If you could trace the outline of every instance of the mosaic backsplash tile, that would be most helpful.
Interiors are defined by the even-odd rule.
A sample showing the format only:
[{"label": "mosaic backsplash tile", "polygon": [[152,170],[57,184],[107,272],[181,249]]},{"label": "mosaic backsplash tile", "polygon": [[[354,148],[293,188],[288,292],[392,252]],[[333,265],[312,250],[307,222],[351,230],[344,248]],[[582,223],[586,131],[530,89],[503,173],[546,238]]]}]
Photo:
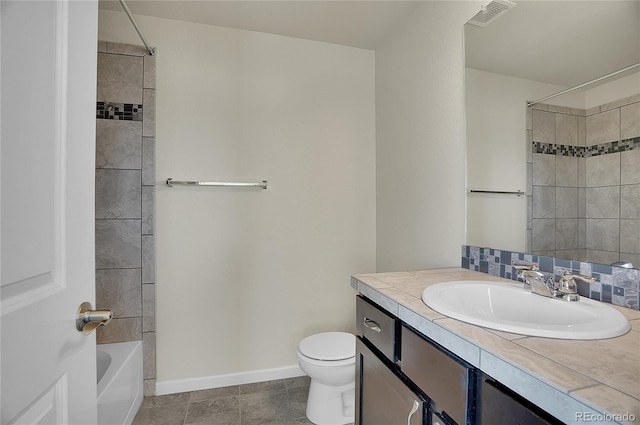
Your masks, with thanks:
[{"label": "mosaic backsplash tile", "polygon": [[555,155],[581,158],[585,158],[633,150],[640,149],[640,137],[636,137],[627,139],[590,146],[582,146],[566,145],[550,143],[532,142],[532,153]]},{"label": "mosaic backsplash tile", "polygon": [[99,119],[125,120],[130,121],[143,121],[143,105],[141,104],[106,102],[102,102],[98,101],[96,107],[96,118]]},{"label": "mosaic backsplash tile", "polygon": [[516,272],[512,265],[514,263],[530,263],[537,264],[540,270],[545,273],[552,273],[557,281],[565,271],[595,277],[597,281],[590,284],[576,279],[579,294],[595,300],[633,309],[640,310],[640,270],[617,267],[612,266],[558,258],[535,255],[526,253],[466,245],[462,245],[461,266],[467,269],[517,281]]}]

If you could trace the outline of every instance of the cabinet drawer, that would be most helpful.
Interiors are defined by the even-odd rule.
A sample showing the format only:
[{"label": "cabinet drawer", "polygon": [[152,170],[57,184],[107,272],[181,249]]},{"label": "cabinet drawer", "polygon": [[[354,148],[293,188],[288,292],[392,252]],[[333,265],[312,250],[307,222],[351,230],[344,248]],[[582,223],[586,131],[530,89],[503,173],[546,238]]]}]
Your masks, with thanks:
[{"label": "cabinet drawer", "polygon": [[523,424],[530,425],[559,425],[563,423],[500,384],[490,379],[484,378],[480,384],[479,419],[479,425]]},{"label": "cabinet drawer", "polygon": [[472,421],[470,410],[473,402],[473,368],[458,361],[434,345],[404,326],[402,326],[400,357],[401,357],[401,369],[407,377],[423,390],[433,403],[436,411],[443,412],[459,425],[464,425]]},{"label": "cabinet drawer", "polygon": [[361,296],[356,297],[356,317],[358,334],[368,340],[389,359],[394,363],[397,359],[397,352],[395,344],[398,324],[397,319],[383,311],[373,304]]}]

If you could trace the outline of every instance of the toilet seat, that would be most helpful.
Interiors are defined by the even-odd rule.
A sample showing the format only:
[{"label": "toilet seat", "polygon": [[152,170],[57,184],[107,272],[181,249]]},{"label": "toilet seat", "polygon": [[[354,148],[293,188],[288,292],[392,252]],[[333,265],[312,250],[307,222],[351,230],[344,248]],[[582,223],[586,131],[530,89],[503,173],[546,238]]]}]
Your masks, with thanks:
[{"label": "toilet seat", "polygon": [[309,336],[305,338],[299,343],[298,352],[305,357],[312,360],[333,362],[343,360],[348,360],[355,357],[355,335],[343,332],[326,332]]}]

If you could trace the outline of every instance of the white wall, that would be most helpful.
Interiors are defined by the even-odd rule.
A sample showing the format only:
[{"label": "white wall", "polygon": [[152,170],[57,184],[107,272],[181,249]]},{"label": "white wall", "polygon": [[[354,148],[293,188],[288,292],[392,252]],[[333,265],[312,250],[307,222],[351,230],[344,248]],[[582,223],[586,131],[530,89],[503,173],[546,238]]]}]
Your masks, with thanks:
[{"label": "white wall", "polygon": [[[259,33],[139,16],[138,21],[152,45],[157,47],[157,371],[158,381],[184,380],[296,365],[296,346],[302,337],[320,331],[354,329],[354,295],[348,284],[350,274],[375,271],[375,149],[374,52],[366,50]],[[213,180],[268,180],[269,189],[167,188],[162,184],[165,178]],[[100,10],[100,40],[141,44],[122,13]]]},{"label": "white wall", "polygon": [[426,2],[418,8],[413,16],[392,34],[376,51],[377,248],[377,271],[402,270],[435,267],[460,266],[461,246],[465,241],[465,142],[463,26],[479,9],[481,3],[469,1],[454,2]]},{"label": "white wall", "polygon": [[[511,191],[526,191],[526,101],[535,100],[567,88],[468,68],[466,74],[467,178],[467,189]],[[467,194],[467,244],[519,251],[525,251],[526,196],[482,194]],[[554,104],[584,109],[584,93],[575,93],[558,99]]]}]

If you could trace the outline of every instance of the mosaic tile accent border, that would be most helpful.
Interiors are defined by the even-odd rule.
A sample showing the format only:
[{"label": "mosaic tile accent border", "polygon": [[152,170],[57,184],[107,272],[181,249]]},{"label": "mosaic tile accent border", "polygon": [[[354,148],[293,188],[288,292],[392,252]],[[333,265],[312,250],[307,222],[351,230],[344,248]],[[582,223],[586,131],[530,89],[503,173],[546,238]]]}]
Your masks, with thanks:
[{"label": "mosaic tile accent border", "polygon": [[120,103],[110,102],[97,102],[96,107],[96,118],[99,119],[125,120],[132,121],[143,121],[143,105],[141,104]]},{"label": "mosaic tile accent border", "polygon": [[567,270],[574,273],[595,277],[597,281],[591,284],[577,280],[578,292],[581,296],[631,309],[640,310],[640,270],[634,269],[628,269],[599,264],[535,255],[519,252],[493,249],[466,245],[462,245],[461,267],[467,269],[513,280],[517,280],[516,271],[511,265],[516,262],[537,264],[542,272],[553,273],[556,281]]},{"label": "mosaic tile accent border", "polygon": [[536,142],[532,142],[532,153],[572,157],[585,158],[633,150],[640,149],[640,137],[635,137],[618,141],[610,142],[602,144],[590,146],[579,146],[555,144]]}]

